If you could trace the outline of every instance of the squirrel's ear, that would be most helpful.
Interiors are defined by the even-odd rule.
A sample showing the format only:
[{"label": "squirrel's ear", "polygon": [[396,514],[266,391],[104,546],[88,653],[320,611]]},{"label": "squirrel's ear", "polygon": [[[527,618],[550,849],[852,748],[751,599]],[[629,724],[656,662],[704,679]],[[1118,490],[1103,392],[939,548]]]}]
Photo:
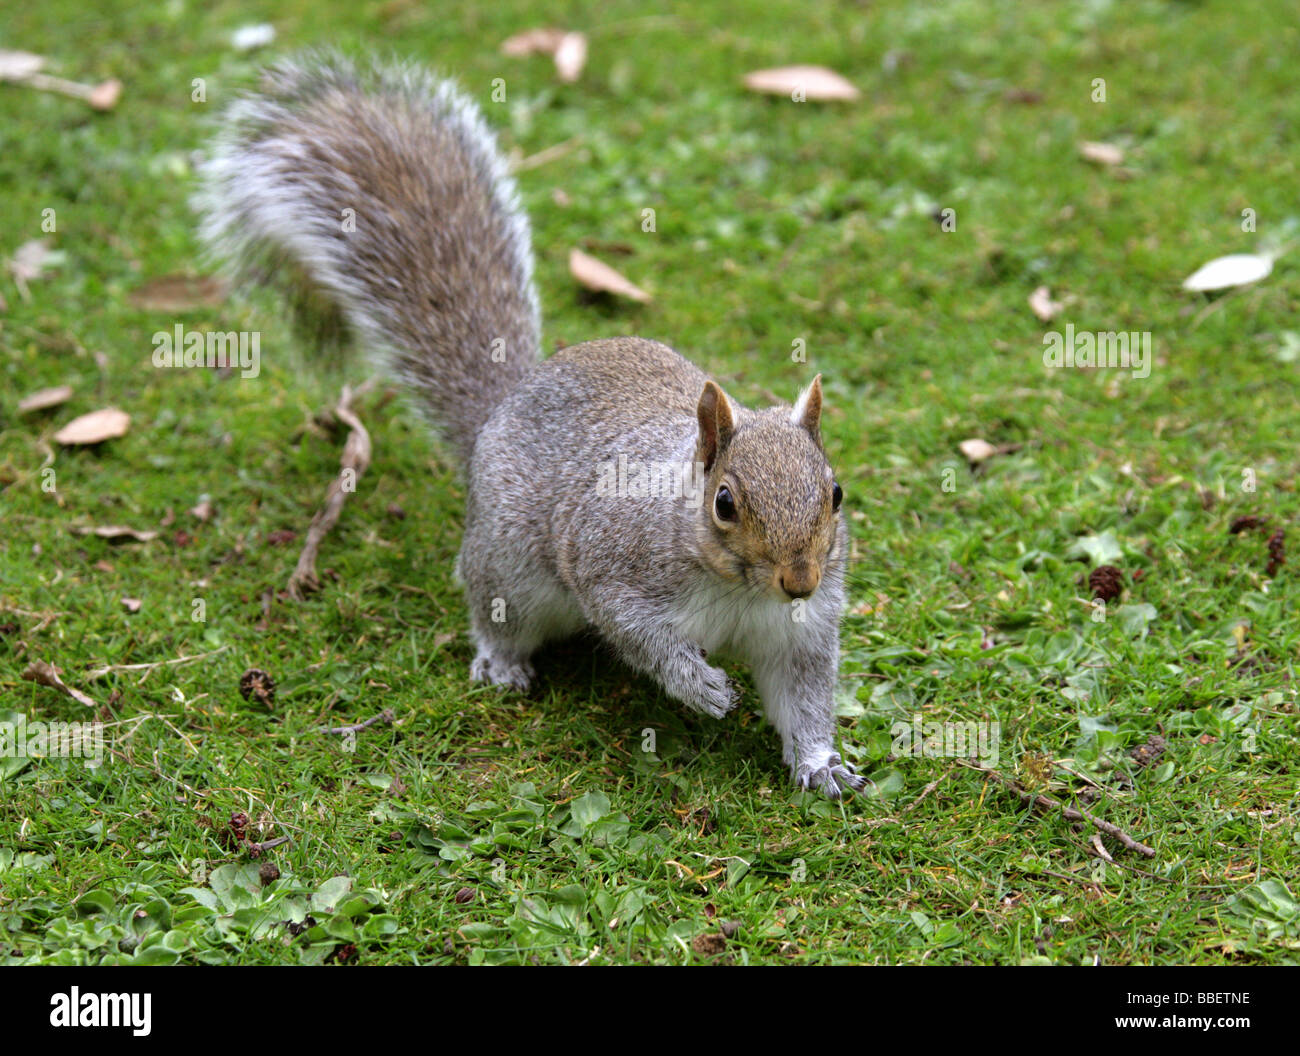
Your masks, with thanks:
[{"label": "squirrel's ear", "polygon": [[728,442],[735,427],[731,404],[727,396],[714,381],[708,380],[705,385],[698,404],[697,411],[700,432],[698,445],[699,459],[704,465],[705,473],[711,469],[718,455]]},{"label": "squirrel's ear", "polygon": [[807,389],[798,398],[790,417],[791,423],[805,427],[816,441],[820,439],[819,428],[823,400],[820,374],[818,374]]}]

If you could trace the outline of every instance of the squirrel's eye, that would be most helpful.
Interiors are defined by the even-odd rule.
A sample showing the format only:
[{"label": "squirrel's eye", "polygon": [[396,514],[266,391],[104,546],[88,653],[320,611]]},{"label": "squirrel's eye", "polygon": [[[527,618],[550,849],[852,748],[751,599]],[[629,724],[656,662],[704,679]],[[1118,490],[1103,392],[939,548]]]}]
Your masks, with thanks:
[{"label": "squirrel's eye", "polygon": [[843,492],[838,482],[833,483],[832,500],[832,505],[833,511],[838,511],[841,505],[843,497]]},{"label": "squirrel's eye", "polygon": [[735,521],[737,517],[735,502],[727,486],[721,486],[715,496],[715,513],[719,520],[726,521]]}]

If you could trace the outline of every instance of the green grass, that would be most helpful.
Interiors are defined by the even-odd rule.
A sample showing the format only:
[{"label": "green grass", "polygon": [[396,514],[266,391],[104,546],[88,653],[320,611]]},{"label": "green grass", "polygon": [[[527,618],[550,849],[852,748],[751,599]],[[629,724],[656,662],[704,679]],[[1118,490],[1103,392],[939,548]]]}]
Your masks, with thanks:
[{"label": "green grass", "polygon": [[[634,3],[584,5],[362,3],[83,5],[51,0],[4,13],[4,45],[49,54],[65,77],[126,83],[118,110],[97,116],[70,99],[0,85],[2,254],[41,234],[42,209],[55,209],[62,262],[23,297],[5,276],[0,407],[0,720],[82,721],[90,710],[19,675],[36,658],[94,697],[113,752],[98,770],[60,759],[0,760],[0,961],[290,962],[702,961],[722,920],[740,923],[718,958],[753,963],[1282,963],[1298,948],[1295,561],[1267,576],[1266,536],[1281,526],[1297,542],[1297,270],[1286,255],[1266,281],[1208,302],[1178,283],[1205,260],[1286,239],[1297,179],[1296,25],[1283,5],[1258,0],[1112,3],[706,3],[650,18]],[[132,308],[129,291],[165,273],[205,273],[186,203],[211,116],[270,53],[234,54],[228,33],[262,18],[277,24],[276,53],[320,42],[410,56],[456,74],[520,156],[570,141],[570,153],[521,174],[534,229],[548,345],[631,332],[671,342],[749,404],[793,396],[816,370],[826,375],[825,433],[847,495],[856,554],[842,669],[845,752],[874,778],[875,794],[840,806],[794,793],[753,699],[723,723],[693,718],[587,642],[542,657],[540,686],[527,698],[470,686],[465,604],[451,581],[464,495],[451,467],[399,400],[363,400],[376,457],[321,555],[327,587],[303,605],[283,594],[305,528],[337,466],[341,439],[304,427],[335,394],[339,375],[302,369],[310,353],[269,294],[176,315]],[[1100,866],[1082,832],[946,758],[890,757],[892,723],[924,719],[1001,723],[1000,769],[1070,801],[1096,785],[1090,808],[1157,849],[1149,861],[1104,838],[1118,865]],[[175,326],[262,331],[259,378],[153,369],[151,334]],[[1116,370],[1044,370],[1044,329],[1150,331],[1157,360],[1145,381]],[[798,61],[832,65],[863,89],[857,105],[798,103],[745,93],[746,70]],[[588,30],[592,57],[578,84],[557,86],[548,59],[504,59],[496,47],[510,33],[549,22]],[[587,299],[566,273],[572,245],[598,253],[657,297],[646,307]],[[131,432],[94,450],[60,449],[51,436],[69,418],[111,404],[132,414]],[[1078,539],[1114,553],[1126,591],[1095,621]],[[258,839],[291,837],[266,855],[282,875],[263,889],[249,856],[222,836],[240,810]],[[37,417],[16,413],[23,394],[66,382],[73,401]],[[1127,150],[1122,173],[1081,160],[1080,140],[1115,141]],[[240,696],[246,668],[270,671],[280,688],[270,708]],[[114,543],[70,530],[109,523],[161,532],[155,541]],[[956,447],[972,436],[1014,448],[971,470]],[[89,679],[92,668],[210,654],[189,664]],[[1045,328],[1025,304],[1039,283],[1068,306]],[[396,719],[345,738],[321,732],[386,710]],[[1160,761],[1138,768],[1128,753],[1158,733],[1168,741]],[[1227,533],[1243,514],[1268,517],[1266,531]],[[186,513],[205,494],[217,511],[206,523]],[[207,104],[191,103],[192,79],[206,79]],[[506,78],[507,102],[489,101],[494,77]],[[951,233],[930,214],[955,209]]]}]

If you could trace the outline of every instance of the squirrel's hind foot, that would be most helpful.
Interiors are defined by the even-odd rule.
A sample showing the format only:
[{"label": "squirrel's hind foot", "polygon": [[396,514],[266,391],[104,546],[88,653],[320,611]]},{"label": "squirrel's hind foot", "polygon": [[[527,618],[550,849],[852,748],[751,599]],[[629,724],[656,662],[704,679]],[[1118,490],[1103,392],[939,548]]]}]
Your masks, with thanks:
[{"label": "squirrel's hind foot", "polygon": [[493,653],[481,647],[470,667],[471,679],[476,682],[487,682],[493,685],[508,687],[521,692],[527,692],[535,674],[534,666],[525,658],[507,656],[500,653]]},{"label": "squirrel's hind foot", "polygon": [[828,798],[837,800],[843,797],[846,791],[859,792],[865,787],[866,778],[858,774],[852,764],[844,763],[838,753],[831,753],[822,765],[798,766],[794,776],[795,784],[799,789],[820,791]]}]

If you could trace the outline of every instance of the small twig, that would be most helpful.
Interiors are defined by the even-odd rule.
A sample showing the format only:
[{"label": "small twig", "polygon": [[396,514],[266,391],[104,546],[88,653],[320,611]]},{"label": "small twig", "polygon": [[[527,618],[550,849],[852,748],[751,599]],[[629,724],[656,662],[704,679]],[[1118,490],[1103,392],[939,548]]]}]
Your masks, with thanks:
[{"label": "small twig", "polygon": [[559,143],[511,163],[511,173],[517,173],[536,168],[562,157],[578,147],[582,141],[580,136]]},{"label": "small twig", "polygon": [[22,609],[11,605],[6,601],[0,600],[0,613],[6,613],[26,618],[38,619],[40,622],[28,629],[27,634],[38,634],[63,614],[55,610],[42,611],[38,612]]},{"label": "small twig", "polygon": [[110,665],[90,671],[86,675],[86,680],[95,680],[113,672],[136,671],[151,671],[160,667],[176,665],[206,658],[216,655],[230,648],[230,646],[223,646],[215,650],[205,653],[162,661],[146,663]]},{"label": "small twig", "polygon": [[55,92],[75,98],[87,103],[94,109],[102,111],[111,109],[116,105],[122,89],[121,82],[113,78],[96,85],[87,85],[42,73],[34,73],[15,82],[42,90]]},{"label": "small twig", "polygon": [[289,594],[296,601],[302,601],[306,594],[321,589],[316,569],[316,559],[321,543],[339,519],[347,493],[353,490],[370,463],[372,448],[368,432],[352,409],[353,400],[368,390],[374,382],[371,378],[354,392],[347,384],[343,387],[338,403],[332,410],[333,415],[350,429],[340,461],[340,473],[330,484],[324,505],[313,518],[301,553],[288,585]]},{"label": "small twig", "polygon": [[394,713],[391,708],[384,711],[362,722],[347,726],[331,728],[323,728],[321,732],[329,734],[345,734],[359,732],[380,722],[387,724],[393,723]]},{"label": "small twig", "polygon": [[909,805],[901,812],[905,814],[911,811],[923,800],[948,776],[952,773],[954,768],[950,768],[938,778],[926,785],[918,797]]},{"label": "small twig", "polygon": [[1089,841],[1091,846],[1095,849],[1097,856],[1107,863],[1114,863],[1115,860],[1106,849],[1102,843],[1100,833],[1093,833],[1092,839]]},{"label": "small twig", "polygon": [[1154,849],[1134,839],[1123,830],[1081,808],[1070,807],[1044,794],[1029,792],[1020,787],[1018,783],[995,770],[959,759],[960,764],[989,776],[1019,796],[1022,800],[1047,809],[1060,811],[1067,819],[1075,821],[1087,821],[1105,833],[1117,839],[1127,848],[1148,857],[1156,857]]},{"label": "small twig", "polygon": [[[1099,783],[1086,775],[1078,772],[1063,764],[1058,761],[1054,761],[1053,765],[1057,768],[1074,777],[1098,789],[1102,787]],[[1091,601],[1082,598],[1087,604],[1091,605]]]},{"label": "small twig", "polygon": [[246,842],[245,847],[254,858],[264,852],[286,843],[290,840],[290,836],[284,836],[258,843]]},{"label": "small twig", "polygon": [[[1166,884],[1174,882],[1171,878],[1152,873],[1112,858],[1107,863],[1137,874]],[[1072,844],[1091,855],[1096,850],[1089,845],[1072,840]]]},{"label": "small twig", "polygon": [[1061,873],[1048,869],[1041,869],[1042,874],[1070,882],[1080,883],[1092,888],[1099,893],[1100,889],[1096,881],[1087,878],[1079,877]]}]

